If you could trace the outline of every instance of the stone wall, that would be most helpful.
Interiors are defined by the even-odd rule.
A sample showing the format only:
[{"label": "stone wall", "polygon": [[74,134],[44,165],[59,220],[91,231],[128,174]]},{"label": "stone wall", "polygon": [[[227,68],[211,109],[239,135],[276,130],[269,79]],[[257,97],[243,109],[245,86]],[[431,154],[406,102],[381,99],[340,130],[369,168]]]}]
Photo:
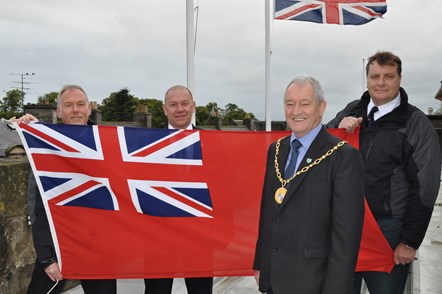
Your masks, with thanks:
[{"label": "stone wall", "polygon": [[55,124],[57,121],[56,106],[54,105],[31,104],[28,104],[23,107],[24,113],[28,113],[31,114],[37,118],[41,121]]},{"label": "stone wall", "polygon": [[[0,158],[0,294],[25,294],[30,281],[36,257],[33,245],[31,227],[28,219],[27,196],[28,176],[29,178],[30,168],[26,157],[22,157],[17,159]],[[64,288],[66,290],[78,285],[78,281],[69,281]]]},{"label": "stone wall", "polygon": [[[98,108],[97,102],[90,102],[91,108],[91,114],[89,118],[94,122],[99,125],[116,125],[136,127],[141,127],[152,128],[152,118],[150,112],[149,114],[147,106],[143,105],[138,106],[134,114],[132,122],[103,122],[101,112]],[[31,104],[24,105],[24,113],[27,113],[31,114],[43,122],[55,124],[57,121],[56,105]]]},{"label": "stone wall", "polygon": [[0,293],[5,294],[12,294],[25,293],[29,283],[35,260],[35,255],[32,240],[31,228],[28,222],[27,199],[26,195],[29,172],[29,166],[26,157],[18,160],[4,159],[0,159]]}]

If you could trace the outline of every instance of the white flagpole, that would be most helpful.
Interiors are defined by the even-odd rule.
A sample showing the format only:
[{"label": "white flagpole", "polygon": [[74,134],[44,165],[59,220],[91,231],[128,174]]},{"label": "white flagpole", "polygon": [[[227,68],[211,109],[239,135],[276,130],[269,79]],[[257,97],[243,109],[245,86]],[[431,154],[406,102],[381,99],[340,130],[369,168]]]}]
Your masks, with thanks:
[{"label": "white flagpole", "polygon": [[270,25],[271,20],[270,18],[273,10],[270,5],[273,4],[273,0],[265,0],[265,113],[266,127],[266,131],[271,131],[271,114],[270,91],[270,63],[271,55],[270,32],[271,34]]},{"label": "white flagpole", "polygon": [[363,58],[362,67],[362,92],[363,94],[366,90],[365,83],[365,58]]},{"label": "white flagpole", "polygon": [[[194,0],[186,0],[186,34],[187,56],[187,87],[192,93],[195,99],[196,96],[195,89],[195,81],[194,60],[194,54],[195,50],[194,41],[195,37],[194,28]],[[195,126],[195,113],[194,112],[192,118],[192,122]]]}]

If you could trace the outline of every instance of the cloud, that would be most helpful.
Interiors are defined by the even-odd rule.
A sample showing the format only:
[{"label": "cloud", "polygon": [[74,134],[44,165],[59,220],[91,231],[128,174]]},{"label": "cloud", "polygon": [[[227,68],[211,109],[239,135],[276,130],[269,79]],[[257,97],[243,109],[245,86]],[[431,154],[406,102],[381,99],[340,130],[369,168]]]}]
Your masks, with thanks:
[{"label": "cloud", "polygon": [[[166,0],[158,1],[131,0],[127,1],[105,0],[71,2],[52,0],[19,0],[3,2],[0,12],[0,85],[5,92],[17,86],[15,73],[35,72],[36,76],[28,79],[26,102],[35,102],[39,95],[58,90],[66,83],[77,83],[84,86],[92,100],[100,102],[111,93],[127,86],[136,97],[162,99],[166,89],[175,84],[186,84],[186,29],[185,1]],[[403,85],[409,94],[411,103],[426,111],[429,106],[439,109],[439,102],[433,99],[442,79],[442,63],[440,57],[442,50],[442,24],[437,21],[442,4],[439,0],[415,1],[389,0],[386,17],[361,26],[324,25],[294,21],[272,21],[271,100],[273,120],[283,120],[282,95],[287,84],[295,75],[308,74],[317,77],[323,84],[328,102],[325,120],[329,119],[348,102],[359,98],[363,90],[363,60],[378,50],[391,50],[403,59]],[[264,120],[264,100],[264,1],[232,0],[196,1],[198,19],[195,61],[195,96],[199,106],[215,100],[220,106],[233,103]]]}]

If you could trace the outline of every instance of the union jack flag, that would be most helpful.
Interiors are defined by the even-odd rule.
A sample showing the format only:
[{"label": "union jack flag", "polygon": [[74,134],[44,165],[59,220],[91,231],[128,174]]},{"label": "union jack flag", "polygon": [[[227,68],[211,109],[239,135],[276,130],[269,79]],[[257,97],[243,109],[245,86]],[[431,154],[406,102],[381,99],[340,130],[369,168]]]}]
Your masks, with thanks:
[{"label": "union jack flag", "polygon": [[275,0],[275,19],[284,20],[293,20],[345,25],[360,25],[371,21],[376,18],[380,18],[387,10],[386,0],[303,0],[299,1],[291,0]]},{"label": "union jack flag", "polygon": [[[204,181],[190,180],[186,181],[166,180],[168,171],[174,174],[180,166],[197,168],[203,164],[199,132],[186,132],[171,130],[152,130],[148,136],[140,136],[139,129],[117,127],[113,132],[113,142],[101,135],[111,130],[92,126],[74,126],[67,128],[60,125],[37,124],[22,125],[23,133],[36,166],[36,177],[40,182],[45,200],[56,205],[112,210],[121,210],[121,198],[115,195],[124,195],[122,186],[127,186],[130,192],[132,207],[128,206],[139,213],[164,217],[212,217],[212,204],[208,187]],[[157,178],[146,176],[148,169],[157,168],[159,164],[166,167],[163,176],[160,172]],[[111,152],[119,149],[121,152]]]}]

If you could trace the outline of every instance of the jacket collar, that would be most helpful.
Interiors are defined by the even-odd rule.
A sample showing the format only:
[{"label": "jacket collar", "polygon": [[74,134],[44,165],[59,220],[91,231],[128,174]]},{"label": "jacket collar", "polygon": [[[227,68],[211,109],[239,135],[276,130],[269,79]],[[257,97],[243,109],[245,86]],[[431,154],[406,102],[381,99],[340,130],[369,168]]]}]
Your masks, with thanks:
[{"label": "jacket collar", "polygon": [[[403,124],[407,120],[409,115],[408,110],[409,112],[408,96],[404,89],[401,86],[399,90],[401,100],[400,105],[391,112],[379,118],[376,122],[370,129],[370,131],[374,131],[386,123],[394,122],[397,124]],[[371,99],[367,90],[361,97],[359,101],[355,105],[346,116],[363,117],[364,121],[366,121],[367,113],[367,107]],[[361,131],[369,131],[364,124],[361,128]]]}]

